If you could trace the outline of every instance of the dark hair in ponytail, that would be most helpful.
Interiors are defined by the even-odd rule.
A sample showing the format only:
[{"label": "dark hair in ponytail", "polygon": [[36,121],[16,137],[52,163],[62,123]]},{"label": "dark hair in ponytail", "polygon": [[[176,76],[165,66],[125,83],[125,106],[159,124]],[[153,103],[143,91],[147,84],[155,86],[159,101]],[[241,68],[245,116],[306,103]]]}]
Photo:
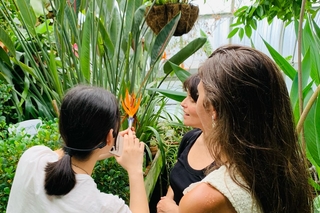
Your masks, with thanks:
[{"label": "dark hair in ponytail", "polygon": [[62,138],[65,144],[63,148],[65,155],[57,161],[48,163],[45,169],[45,183],[44,187],[48,195],[64,195],[70,192],[76,183],[75,174],[71,166],[71,157],[84,161],[89,158],[93,150],[104,147],[106,144],[106,138],[110,130],[113,129],[113,136],[116,137],[118,133],[120,124],[120,114],[117,101],[114,95],[102,88],[86,86],[76,86],[67,93],[63,99],[60,111],[59,124],[59,130]]}]

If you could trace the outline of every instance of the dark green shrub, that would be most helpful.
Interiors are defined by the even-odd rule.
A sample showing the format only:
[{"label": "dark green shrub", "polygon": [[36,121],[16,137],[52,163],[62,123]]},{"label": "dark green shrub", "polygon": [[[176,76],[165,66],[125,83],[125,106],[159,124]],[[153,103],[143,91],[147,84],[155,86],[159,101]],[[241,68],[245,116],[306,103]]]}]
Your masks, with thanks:
[{"label": "dark green shrub", "polygon": [[127,173],[116,161],[114,157],[98,162],[96,165],[92,176],[93,178],[97,184],[98,189],[103,192],[112,194],[117,195],[121,198],[128,204],[129,204],[129,182]]},{"label": "dark green shrub", "polygon": [[[0,130],[4,130],[6,123],[10,123],[10,122],[15,120],[17,117],[16,113],[13,113],[13,111],[14,107],[13,107],[11,102],[10,99],[12,96],[11,92],[12,94],[13,87],[9,84],[5,84],[1,79],[0,82]],[[0,135],[0,137],[5,137],[1,135]]]}]

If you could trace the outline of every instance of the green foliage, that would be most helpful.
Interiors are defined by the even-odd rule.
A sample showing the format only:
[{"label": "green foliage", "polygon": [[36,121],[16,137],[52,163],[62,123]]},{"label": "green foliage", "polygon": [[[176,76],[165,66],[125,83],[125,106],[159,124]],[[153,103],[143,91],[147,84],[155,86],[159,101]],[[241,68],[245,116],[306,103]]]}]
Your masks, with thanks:
[{"label": "green foliage", "polygon": [[98,162],[95,167],[92,176],[93,178],[97,184],[98,189],[103,192],[112,194],[117,195],[121,198],[128,204],[129,204],[129,200],[130,196],[129,191],[129,184],[128,175],[125,169],[124,169],[116,162],[115,158],[112,157]]},{"label": "green foliage", "polygon": [[[53,0],[52,14],[54,18],[47,16],[38,17],[33,11],[32,6],[26,1],[8,1],[16,3],[16,10],[21,12],[17,19],[13,19],[10,9],[5,7],[5,1],[1,0],[0,10],[15,36],[8,35],[5,30],[0,28],[0,38],[8,49],[9,53],[0,59],[1,73],[0,78],[14,87],[13,101],[20,121],[27,119],[42,117],[49,119],[54,119],[57,115],[51,102],[56,101],[58,108],[66,90],[78,84],[88,84],[103,87],[115,94],[119,101],[124,97],[126,89],[142,97],[142,103],[148,107],[141,107],[136,116],[137,124],[136,129],[139,137],[145,130],[144,126],[151,126],[158,120],[145,116],[145,112],[159,116],[163,101],[156,105],[154,92],[147,91],[148,87],[158,88],[171,71],[168,71],[161,77],[160,59],[175,30],[177,24],[179,20],[178,16],[168,23],[157,36],[149,29],[144,20],[146,6],[142,4],[142,0],[122,0],[116,1],[90,0],[75,1],[70,3],[65,1]],[[194,49],[189,50],[194,46],[187,45],[188,51],[183,51],[174,57],[185,60],[204,44],[198,42]],[[150,138],[141,138],[147,142]],[[163,79],[158,84],[159,77]],[[126,121],[122,127],[126,128]]]},{"label": "green foliage", "polygon": [[[18,46],[12,45],[12,41],[5,40],[5,45],[10,48],[10,63],[6,62],[7,69],[3,74],[4,78],[15,86],[17,91],[17,104],[20,108],[22,119],[34,118],[39,116],[48,118],[52,118],[56,116],[51,103],[55,99],[59,105],[65,91],[77,84],[89,84],[103,87],[109,90],[119,98],[123,96],[125,89],[129,87],[129,92],[133,92],[137,87],[139,92],[143,93],[146,85],[154,80],[154,76],[159,58],[170,39],[172,29],[165,30],[154,45],[156,37],[145,27],[143,21],[145,9],[140,0],[130,1],[108,1],[106,5],[100,0],[95,1],[78,1],[76,6],[55,0],[53,9],[54,19],[48,19],[44,16],[42,25],[36,25],[37,18],[33,12],[32,8],[26,1],[17,1],[17,10],[21,13],[18,23],[10,17],[10,12],[4,7],[2,11],[18,40]],[[2,33],[2,37],[10,37]],[[100,14],[98,18],[93,14]],[[155,55],[151,55],[152,49]],[[20,54],[15,54],[16,50]]]},{"label": "green foliage", "polygon": [[[257,29],[257,21],[267,19],[269,25],[275,17],[285,22],[287,25],[293,21],[299,19],[301,8],[302,0],[288,0],[284,1],[274,0],[255,0],[252,4],[248,6],[244,6],[236,10],[234,14],[236,20],[231,26],[235,28],[229,33],[228,38],[233,37],[237,32],[241,40],[245,35],[249,38],[251,37],[252,31]],[[311,4],[318,2],[315,0],[306,0],[305,9],[306,13],[312,15],[314,18],[318,10]]]},{"label": "green foliage", "polygon": [[[0,80],[0,130],[4,128],[7,122],[12,121],[16,118],[16,114],[14,114],[14,108],[11,104],[10,98],[12,97],[12,85],[4,83],[4,82]],[[0,136],[1,138],[1,133]]]},{"label": "green foliage", "polygon": [[11,125],[7,126],[11,129],[11,133],[6,129],[2,130],[1,134],[6,137],[0,138],[0,212],[5,212],[10,191],[17,164],[20,158],[24,151],[33,146],[43,144],[53,149],[60,147],[59,136],[57,130],[58,128],[56,120],[52,121],[44,121],[42,125],[38,128],[38,134],[34,136],[27,134],[25,130],[20,131],[16,131],[15,125]]},{"label": "green foliage", "polygon": [[[191,130],[192,128],[184,125],[182,121],[177,118],[177,122],[162,122],[160,125],[159,135],[160,139],[158,138],[154,138],[152,139],[152,143],[156,143],[159,148],[163,149],[164,155],[165,157],[163,170],[166,170],[165,174],[167,174],[166,178],[162,176],[169,185],[169,175],[172,168],[175,164],[177,160],[177,155],[179,146],[182,138],[184,134]],[[168,119],[173,120],[173,117]]]}]

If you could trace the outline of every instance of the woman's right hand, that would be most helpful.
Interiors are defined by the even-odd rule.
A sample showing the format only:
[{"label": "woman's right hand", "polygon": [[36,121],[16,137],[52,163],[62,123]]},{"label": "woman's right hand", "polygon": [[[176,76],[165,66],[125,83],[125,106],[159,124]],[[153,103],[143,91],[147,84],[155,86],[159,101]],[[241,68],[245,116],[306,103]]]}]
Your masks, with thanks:
[{"label": "woman's right hand", "polygon": [[120,156],[115,156],[116,159],[119,164],[130,174],[133,172],[142,172],[143,157],[144,149],[144,143],[139,141],[139,139],[135,137],[135,132],[130,129],[118,133],[124,137],[123,144],[123,148],[122,155]]}]

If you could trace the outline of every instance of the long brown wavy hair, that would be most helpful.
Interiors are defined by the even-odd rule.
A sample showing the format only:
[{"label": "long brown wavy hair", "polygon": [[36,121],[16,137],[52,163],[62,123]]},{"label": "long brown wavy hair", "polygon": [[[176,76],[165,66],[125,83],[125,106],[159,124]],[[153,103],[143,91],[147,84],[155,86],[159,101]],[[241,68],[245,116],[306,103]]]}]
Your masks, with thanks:
[{"label": "long brown wavy hair", "polygon": [[[266,213],[310,213],[312,209],[312,198],[311,187],[308,183],[308,173],[306,160],[296,134],[293,115],[287,88],[282,74],[274,62],[266,54],[249,47],[230,45],[217,48],[199,69],[199,74],[206,93],[205,108],[212,104],[218,116],[209,138],[206,142],[211,154],[216,159],[216,165],[227,165],[234,181],[249,191],[255,198],[262,209]],[[241,184],[235,177],[232,168],[236,168],[247,184]],[[227,164],[221,160],[222,155],[227,159]]]}]

